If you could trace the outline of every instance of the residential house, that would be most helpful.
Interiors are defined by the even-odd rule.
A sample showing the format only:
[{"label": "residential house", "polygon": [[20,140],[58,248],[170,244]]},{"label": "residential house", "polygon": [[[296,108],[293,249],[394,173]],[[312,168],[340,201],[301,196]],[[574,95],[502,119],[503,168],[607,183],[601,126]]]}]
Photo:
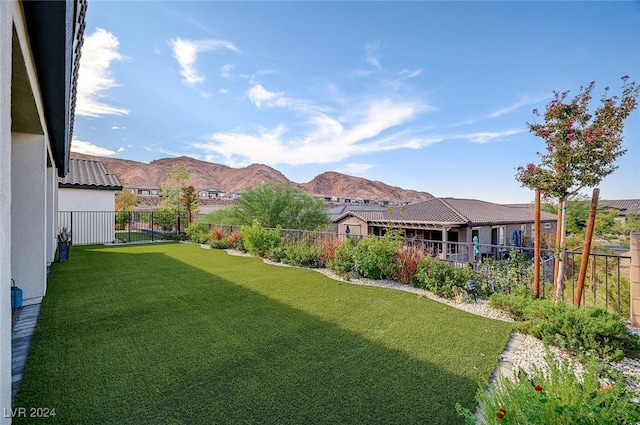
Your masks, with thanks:
[{"label": "residential house", "polygon": [[[462,261],[467,261],[475,256],[473,243],[475,238],[479,256],[496,256],[502,251],[507,251],[509,246],[532,246],[534,226],[534,210],[530,208],[522,208],[496,204],[479,200],[447,198],[434,198],[427,201],[389,208],[379,209],[347,209],[341,214],[333,218],[339,234],[353,236],[382,235],[390,228],[404,229],[406,237],[418,240],[440,242],[434,246],[438,254]],[[541,233],[549,234],[556,231],[556,216],[542,211],[541,216]]]},{"label": "residential house", "polygon": [[[57,215],[57,178],[66,176],[73,129],[76,84],[80,51],[83,39],[86,0],[48,1],[30,1],[2,0],[0,4],[0,183],[0,243],[0,412],[11,412],[11,316],[10,289],[12,277],[23,292],[24,304],[38,303],[46,293],[46,277],[48,265],[53,261],[56,247]],[[10,424],[11,416],[3,413],[0,417],[0,424]]]},{"label": "residential house", "polygon": [[616,222],[623,224],[626,222],[626,218],[627,212],[632,212],[636,214],[640,215],[640,199],[626,199],[624,200],[600,200],[598,203],[598,207],[603,208],[610,208],[615,209],[619,211],[618,215],[615,219]]},{"label": "residential house", "polygon": [[212,188],[208,189],[202,189],[198,191],[198,197],[202,199],[209,199],[224,198],[227,194],[223,191],[218,189]]},{"label": "residential house", "polygon": [[132,192],[138,196],[159,196],[159,188],[155,186],[146,186],[130,185],[132,186],[128,186],[128,187]]},{"label": "residential house", "polygon": [[115,221],[113,215],[115,208],[115,193],[123,188],[115,174],[109,174],[101,161],[71,158],[69,162],[69,171],[67,175],[59,179],[58,200],[58,208],[60,212],[59,227],[65,227],[72,232],[72,243],[83,245],[112,242],[115,238]]}]

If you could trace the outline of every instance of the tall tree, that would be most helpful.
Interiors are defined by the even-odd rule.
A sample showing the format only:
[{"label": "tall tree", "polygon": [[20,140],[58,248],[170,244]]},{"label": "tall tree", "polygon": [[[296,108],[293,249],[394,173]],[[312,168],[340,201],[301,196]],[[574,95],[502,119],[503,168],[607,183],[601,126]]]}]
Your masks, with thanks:
[{"label": "tall tree", "polygon": [[[582,188],[598,186],[602,179],[616,170],[615,161],[627,151],[622,147],[624,122],[636,107],[640,88],[633,82],[629,82],[629,76],[623,76],[622,96],[611,95],[607,86],[600,100],[601,104],[591,113],[589,107],[595,82],[591,82],[587,87],[581,87],[579,92],[574,98],[568,98],[569,91],[561,92],[554,91],[554,98],[546,107],[544,115],[534,108],[533,113],[536,118],[543,118],[542,122],[527,123],[530,132],[542,138],[546,145],[545,151],[538,154],[541,162],[537,165],[532,163],[517,168],[516,179],[524,186],[544,193],[545,197],[559,199],[562,208],[566,208],[566,197],[577,194]],[[563,266],[566,227],[564,218],[558,225],[561,238],[557,247],[559,267],[556,283],[556,299],[562,299],[564,294]]]},{"label": "tall tree", "polygon": [[243,224],[249,225],[256,219],[262,226],[272,228],[279,226],[286,229],[313,230],[321,229],[329,224],[330,220],[323,202],[307,194],[298,194],[292,187],[285,184],[278,184],[265,183],[246,189],[233,206],[231,212],[234,219]]}]

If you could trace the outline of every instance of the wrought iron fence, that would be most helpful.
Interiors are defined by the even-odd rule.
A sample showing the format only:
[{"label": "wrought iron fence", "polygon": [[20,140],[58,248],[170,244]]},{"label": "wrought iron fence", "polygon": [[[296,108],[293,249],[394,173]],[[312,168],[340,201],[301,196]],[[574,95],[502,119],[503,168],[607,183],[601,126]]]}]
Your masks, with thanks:
[{"label": "wrought iron fence", "polygon": [[111,211],[61,211],[58,215],[58,228],[66,227],[72,233],[72,244],[77,245],[109,244],[116,243],[148,242],[175,238],[182,234],[187,220],[183,213],[156,211],[116,212]]}]

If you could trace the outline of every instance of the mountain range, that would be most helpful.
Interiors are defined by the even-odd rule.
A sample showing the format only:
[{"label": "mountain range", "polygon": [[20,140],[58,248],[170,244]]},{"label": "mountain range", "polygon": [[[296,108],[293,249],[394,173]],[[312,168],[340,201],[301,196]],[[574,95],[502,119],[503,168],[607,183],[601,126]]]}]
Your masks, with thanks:
[{"label": "mountain range", "polygon": [[243,168],[234,168],[219,164],[207,162],[188,157],[165,158],[152,161],[148,164],[131,160],[72,153],[71,157],[102,161],[109,174],[115,174],[124,187],[138,186],[151,187],[158,187],[167,180],[169,172],[173,166],[181,163],[186,166],[189,174],[187,185],[191,185],[198,189],[216,189],[229,193],[242,190],[260,183],[287,184],[301,191],[315,195],[334,196],[342,198],[355,198],[377,200],[418,202],[433,198],[432,194],[388,185],[382,182],[347,175],[332,171],[322,173],[306,183],[292,182],[279,171],[263,164],[253,164]]}]

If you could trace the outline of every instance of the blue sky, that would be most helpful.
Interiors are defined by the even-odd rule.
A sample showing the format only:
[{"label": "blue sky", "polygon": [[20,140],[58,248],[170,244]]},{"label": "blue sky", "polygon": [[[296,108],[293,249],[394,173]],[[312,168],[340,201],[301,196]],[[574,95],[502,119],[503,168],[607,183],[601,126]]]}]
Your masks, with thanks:
[{"label": "blue sky", "polygon": [[[515,181],[515,167],[537,161],[536,151],[544,151],[543,141],[528,132],[526,123],[534,121],[533,108],[544,110],[554,90],[575,93],[595,79],[594,101],[598,99],[607,85],[618,95],[623,74],[640,83],[640,2],[509,2],[361,1],[347,2],[89,1],[72,150],[144,162],[182,155],[239,168],[256,162],[272,166],[294,182],[302,183],[325,171],[336,171],[405,188],[430,192],[436,196],[480,199],[500,203],[533,201],[533,193]],[[602,199],[640,198],[640,111],[635,111],[626,122],[624,137],[627,154],[618,160],[619,169],[600,184]]]}]

